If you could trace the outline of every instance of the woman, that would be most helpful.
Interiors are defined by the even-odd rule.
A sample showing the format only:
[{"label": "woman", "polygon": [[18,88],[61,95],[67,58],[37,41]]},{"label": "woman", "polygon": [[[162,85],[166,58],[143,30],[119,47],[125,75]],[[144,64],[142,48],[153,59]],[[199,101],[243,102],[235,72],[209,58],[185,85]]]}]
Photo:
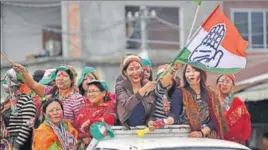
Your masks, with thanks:
[{"label": "woman", "polygon": [[86,90],[87,92],[88,87],[87,83],[92,81],[93,80],[99,80],[99,77],[98,77],[95,69],[91,67],[84,67],[82,70],[81,76],[80,77],[78,81],[78,86],[80,94],[86,97],[87,97]]},{"label": "woman", "polygon": [[56,67],[55,76],[55,86],[48,86],[40,84],[34,81],[30,75],[26,72],[24,67],[23,66],[19,64],[15,64],[13,67],[15,71],[21,73],[24,81],[26,85],[30,88],[37,94],[41,97],[47,96],[48,97],[57,97],[62,101],[64,109],[64,119],[70,120],[72,123],[74,120],[74,113],[78,111],[80,107],[84,105],[84,97],[74,90],[75,82],[75,78],[73,72],[71,69],[65,66],[61,66],[57,68]]},{"label": "woman", "polygon": [[216,79],[217,86],[219,93],[219,97],[224,115],[227,121],[228,127],[228,131],[225,135],[225,139],[231,141],[243,144],[246,144],[246,142],[250,137],[251,132],[251,128],[250,115],[244,103],[241,99],[237,97],[233,97],[232,90],[234,89],[235,85],[235,76],[231,74],[227,74],[225,75],[221,75]]},{"label": "woman", "polygon": [[[38,126],[42,123],[43,119],[43,115],[41,111],[41,107],[44,102],[45,102],[46,98],[47,97],[41,97],[37,94],[34,91],[33,93],[32,91],[31,96],[34,100],[36,107],[37,112],[36,114],[35,127],[33,128],[38,128]],[[55,73],[56,69],[46,69],[41,79],[40,80],[36,80],[35,77],[35,73],[33,76],[34,81],[38,82],[43,85],[48,85],[52,86],[56,83],[54,82],[55,78]]]},{"label": "woman", "polygon": [[143,81],[144,83],[142,84],[145,84],[150,81],[153,81],[152,65],[152,63],[150,61],[150,60],[143,58],[142,57],[143,71],[143,75],[144,73],[143,77]]},{"label": "woman", "polygon": [[[171,101],[171,111],[169,115],[173,120],[172,122],[176,124],[189,124],[191,130],[188,137],[197,137],[199,138],[204,137],[219,138],[223,138],[224,134],[227,129],[225,121],[220,107],[220,103],[215,93],[206,86],[206,81],[207,77],[206,72],[200,69],[193,67],[187,64],[183,69],[183,87],[179,88],[172,94]],[[170,76],[168,73],[166,76]],[[163,83],[163,84],[167,85],[167,83]]]},{"label": "woman", "polygon": [[119,119],[121,123],[127,127],[131,126],[144,125],[146,124],[147,120],[150,117],[155,105],[155,95],[153,90],[156,84],[150,81],[144,85],[142,82],[143,78],[143,66],[140,57],[133,55],[128,55],[124,60],[122,64],[122,70],[121,74],[124,79],[117,82],[115,89],[116,93],[117,105],[117,114]]},{"label": "woman", "polygon": [[20,75],[15,72],[14,69],[9,69],[5,74],[4,80],[0,81],[3,88],[8,95],[3,104],[1,100],[1,132],[6,133],[0,137],[8,139],[12,147],[12,150],[20,150],[18,149],[26,150],[31,150],[32,131],[33,123],[35,118],[36,110],[35,105],[33,99],[29,95],[31,91],[24,83],[20,77]]},{"label": "woman", "polygon": [[[172,93],[176,90],[177,84],[173,76],[174,76],[174,72],[173,74],[169,67],[169,64],[165,64],[158,67],[157,74],[157,80],[159,80],[162,82],[158,82],[155,92],[156,94],[156,104],[155,109],[153,114],[153,118],[150,119],[153,120],[166,119],[168,116],[170,111],[170,107],[171,97]],[[164,81],[163,78],[159,79],[165,72],[166,70],[169,75],[165,76],[164,77]],[[175,65],[171,68],[175,69],[179,65]],[[167,82],[166,79],[166,78],[168,78]]]},{"label": "woman", "polygon": [[95,80],[88,83],[88,90],[87,88],[88,98],[86,101],[85,106],[81,108],[79,112],[76,116],[76,125],[79,130],[79,138],[81,139],[81,143],[79,147],[80,149],[84,149],[85,145],[87,145],[91,138],[91,135],[89,129],[92,124],[96,122],[100,122],[104,121],[106,123],[110,125],[114,125],[116,120],[115,107],[115,98],[108,95],[108,86],[106,82],[101,80]]},{"label": "woman", "polygon": [[77,131],[74,129],[69,121],[64,121],[63,118],[63,106],[59,99],[57,98],[51,98],[46,101],[43,105],[42,110],[44,114],[45,121],[34,131],[33,144],[32,146],[33,150],[51,149],[56,150],[75,150],[76,148],[76,139],[78,135]]}]

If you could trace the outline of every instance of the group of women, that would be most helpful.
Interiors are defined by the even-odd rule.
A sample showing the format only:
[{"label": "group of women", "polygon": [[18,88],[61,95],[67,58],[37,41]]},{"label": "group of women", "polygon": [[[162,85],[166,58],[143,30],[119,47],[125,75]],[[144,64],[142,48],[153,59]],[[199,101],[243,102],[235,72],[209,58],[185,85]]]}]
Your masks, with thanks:
[{"label": "group of women", "polygon": [[[143,59],[136,55],[127,55],[122,61],[120,66],[121,72],[116,80],[115,93],[109,92],[108,85],[105,81],[100,79],[95,69],[91,67],[84,67],[77,83],[76,80],[77,75],[72,66],[61,66],[54,69],[46,70],[41,80],[37,80],[28,73],[26,68],[19,64],[15,64],[6,74],[2,83],[3,87],[9,95],[1,106],[1,117],[4,121],[3,129],[5,129],[2,136],[7,138],[14,149],[28,149],[43,149],[85,149],[92,137],[89,128],[95,122],[104,122],[110,125],[121,125],[128,128],[139,125],[147,125],[152,131],[158,128],[166,125],[179,124],[188,124],[190,127],[189,137],[201,138],[205,137],[223,139],[244,144],[249,139],[251,130],[250,120],[250,116],[242,100],[237,97],[233,97],[232,92],[235,85],[235,76],[230,74],[224,75],[220,75],[216,81],[217,89],[211,89],[206,83],[207,77],[207,73],[203,70],[194,67],[190,65],[182,65],[178,63],[171,65],[166,64],[159,67],[157,71],[156,80],[153,80],[152,65],[149,60]],[[181,80],[176,79],[177,73],[182,73]],[[25,144],[31,139],[33,144]],[[10,134],[15,138],[8,138]]]}]

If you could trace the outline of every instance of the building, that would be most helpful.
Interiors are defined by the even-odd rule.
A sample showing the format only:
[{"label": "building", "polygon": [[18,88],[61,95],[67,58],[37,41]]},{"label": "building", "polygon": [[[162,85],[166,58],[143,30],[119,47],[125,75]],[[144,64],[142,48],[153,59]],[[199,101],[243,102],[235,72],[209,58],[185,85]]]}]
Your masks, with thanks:
[{"label": "building", "polygon": [[[134,53],[138,53],[145,49],[149,52],[149,57],[153,63],[155,71],[157,65],[170,62],[178,52],[178,50],[186,43],[197,6],[192,1],[80,1],[42,2],[10,2],[1,2],[1,50],[5,52],[13,61],[22,63],[28,67],[30,72],[36,69],[41,68],[48,69],[58,65],[67,63],[72,65],[79,71],[83,66],[88,65],[96,67],[104,79],[108,81],[112,91],[118,71],[120,73],[119,63],[121,55],[129,52]],[[249,46],[247,52],[247,57],[248,61],[246,69],[235,75],[240,86],[237,88],[237,94],[242,95],[245,100],[249,102],[263,100],[267,101],[267,97],[261,98],[257,98],[258,94],[253,96],[258,99],[252,99],[250,92],[255,88],[259,88],[265,91],[266,85],[261,85],[263,81],[259,79],[267,74],[268,70],[268,7],[268,1],[203,1],[200,10],[194,29],[196,29],[219,3],[223,11],[234,23],[244,38],[249,41]],[[265,130],[265,123],[255,123],[253,118],[253,133],[253,139],[250,143],[250,146],[258,146],[257,137],[261,131]],[[1,55],[1,77],[10,66]],[[218,74],[209,74],[209,84],[214,85]],[[37,54],[42,51],[42,56],[48,55],[54,57],[45,57],[36,59],[32,54]],[[141,12],[145,6],[148,16],[143,18],[137,12]],[[144,24],[148,26],[145,31]],[[156,15],[153,15],[153,10]]]},{"label": "building", "polygon": [[[130,11],[135,17],[135,13],[140,11],[140,6],[145,6],[149,13],[155,11],[157,16],[144,18],[147,25],[146,35],[147,43],[145,48],[148,50],[150,58],[154,65],[170,62],[178,52],[178,49],[186,42],[191,25],[197,7],[194,2],[182,1],[149,2],[143,1],[115,1],[111,2],[105,1],[63,1],[61,2],[1,2],[2,18],[2,43],[1,48],[6,54],[10,58],[15,62],[21,63],[27,66],[30,72],[41,66],[45,69],[54,67],[58,64],[68,63],[79,69],[86,65],[94,66],[103,72],[103,77],[113,85],[119,70],[119,62],[122,55],[128,52],[135,53],[139,53],[143,47],[144,43],[140,25],[143,20],[140,18],[129,19],[127,15]],[[194,30],[195,30],[219,2],[215,1],[213,2],[203,2]],[[3,71],[10,66],[6,60],[2,57]],[[42,57],[47,55],[51,57]],[[42,55],[38,54],[42,51]]]}]

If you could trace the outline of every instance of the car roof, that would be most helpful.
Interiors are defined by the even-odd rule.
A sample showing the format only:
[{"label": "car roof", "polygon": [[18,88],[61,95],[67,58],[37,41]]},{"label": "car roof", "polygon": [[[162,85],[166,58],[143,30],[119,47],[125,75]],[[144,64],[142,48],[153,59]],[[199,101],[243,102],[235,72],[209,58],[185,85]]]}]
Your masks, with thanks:
[{"label": "car roof", "polygon": [[115,135],[114,139],[108,138],[103,139],[105,140],[100,141],[97,147],[100,148],[126,149],[144,149],[161,148],[184,147],[207,147],[228,148],[243,149],[248,150],[247,147],[240,144],[228,141],[222,140],[213,139],[205,138],[189,138],[188,136],[189,130],[189,126],[181,125],[171,126],[163,129],[158,129],[154,132],[145,135],[141,138],[137,137],[136,132],[140,129],[144,129],[144,126],[133,128],[130,130],[126,130],[121,127],[113,127]]},{"label": "car roof", "polygon": [[98,144],[98,148],[111,148],[122,149],[120,148],[127,149],[143,149],[162,148],[183,147],[207,147],[228,148],[243,149],[247,150],[248,148],[240,144],[232,142],[221,140],[205,138],[193,138],[173,137],[157,137],[141,138],[135,137],[137,138],[124,137],[126,138],[121,138],[107,139],[102,141]]}]

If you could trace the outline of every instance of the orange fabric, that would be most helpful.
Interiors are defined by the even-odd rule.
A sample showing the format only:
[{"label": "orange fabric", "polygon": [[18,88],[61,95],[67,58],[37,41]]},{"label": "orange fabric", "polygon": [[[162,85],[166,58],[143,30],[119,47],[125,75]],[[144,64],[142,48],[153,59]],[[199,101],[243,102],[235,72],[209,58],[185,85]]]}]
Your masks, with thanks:
[{"label": "orange fabric", "polygon": [[27,95],[29,95],[32,91],[26,84],[22,84],[19,86],[19,90],[23,93]]},{"label": "orange fabric", "polygon": [[202,25],[202,28],[208,32],[214,25],[219,24],[225,24],[226,31],[225,34],[224,38],[221,44],[225,49],[234,54],[239,56],[246,57],[246,48],[248,44],[248,42],[243,39],[240,34],[236,28],[232,23],[225,15],[220,9],[219,5],[218,5],[207,19]]},{"label": "orange fabric", "polygon": [[[32,148],[34,150],[46,150],[50,148],[54,143],[58,143],[56,144],[60,145],[60,142],[57,136],[53,131],[51,127],[46,123],[42,123],[39,127],[38,129],[34,130],[34,135],[33,139]],[[64,121],[64,122],[67,126],[67,131],[73,135],[77,140],[78,134],[78,132],[74,129],[69,121]]]}]

